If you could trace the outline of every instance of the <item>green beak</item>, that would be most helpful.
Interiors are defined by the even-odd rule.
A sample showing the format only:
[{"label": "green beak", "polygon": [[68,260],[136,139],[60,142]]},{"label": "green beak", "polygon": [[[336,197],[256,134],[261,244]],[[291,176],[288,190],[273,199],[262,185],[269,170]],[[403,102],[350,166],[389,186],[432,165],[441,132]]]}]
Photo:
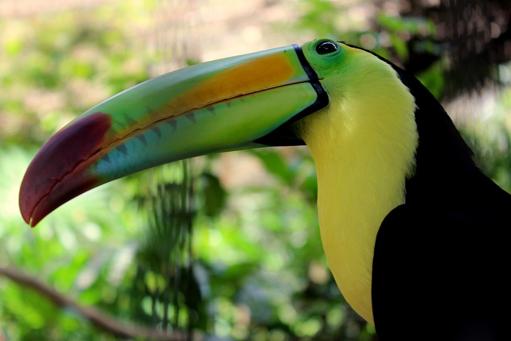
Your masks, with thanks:
[{"label": "green beak", "polygon": [[316,75],[297,46],[289,46],[200,64],[166,74],[133,87],[114,96],[89,110],[54,135],[40,150],[27,170],[20,191],[20,209],[25,221],[33,227],[53,210],[74,197],[94,187],[137,171],[172,161],[209,153],[269,145],[287,145],[302,144],[293,131],[293,123],[304,116],[327,105],[328,98]]}]

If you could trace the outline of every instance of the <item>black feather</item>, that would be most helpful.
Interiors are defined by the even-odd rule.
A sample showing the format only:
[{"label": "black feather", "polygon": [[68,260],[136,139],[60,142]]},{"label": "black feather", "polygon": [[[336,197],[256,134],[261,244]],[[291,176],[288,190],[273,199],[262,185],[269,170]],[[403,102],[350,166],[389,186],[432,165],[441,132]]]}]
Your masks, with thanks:
[{"label": "black feather", "polygon": [[511,196],[501,189],[481,172],[473,160],[471,151],[440,104],[416,78],[393,64],[385,60],[395,69],[401,80],[415,97],[416,105],[415,115],[419,137],[415,170],[406,183],[406,196],[405,203],[388,214],[381,226],[377,236],[373,264],[372,290],[373,310],[376,327],[380,340],[500,340],[509,339],[511,333],[507,322],[511,300],[511,283],[509,279],[510,243],[507,237],[510,227],[508,211],[511,207]]}]

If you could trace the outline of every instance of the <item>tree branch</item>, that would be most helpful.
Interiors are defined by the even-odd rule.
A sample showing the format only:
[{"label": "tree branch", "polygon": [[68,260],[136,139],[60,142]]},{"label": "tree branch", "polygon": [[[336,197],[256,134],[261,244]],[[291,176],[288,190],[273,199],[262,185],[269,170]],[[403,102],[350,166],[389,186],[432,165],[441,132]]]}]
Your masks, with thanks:
[{"label": "tree branch", "polygon": [[81,305],[71,298],[59,292],[36,278],[31,276],[12,267],[4,267],[0,266],[0,277],[5,277],[22,286],[33,290],[45,297],[57,306],[61,308],[72,309],[99,329],[117,337],[126,338],[139,338],[157,340],[165,340],[176,341],[187,340],[187,336],[182,333],[174,332],[171,334],[164,332],[129,323],[120,322],[109,315],[94,308]]}]

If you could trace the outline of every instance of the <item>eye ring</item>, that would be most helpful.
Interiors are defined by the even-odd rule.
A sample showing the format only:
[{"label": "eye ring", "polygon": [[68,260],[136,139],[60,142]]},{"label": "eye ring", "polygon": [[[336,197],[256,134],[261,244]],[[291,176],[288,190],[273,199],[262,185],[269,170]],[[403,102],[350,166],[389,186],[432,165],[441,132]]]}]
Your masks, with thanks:
[{"label": "eye ring", "polygon": [[331,40],[321,40],[316,46],[316,51],[319,55],[323,55],[330,54],[339,50],[339,45],[335,42]]}]

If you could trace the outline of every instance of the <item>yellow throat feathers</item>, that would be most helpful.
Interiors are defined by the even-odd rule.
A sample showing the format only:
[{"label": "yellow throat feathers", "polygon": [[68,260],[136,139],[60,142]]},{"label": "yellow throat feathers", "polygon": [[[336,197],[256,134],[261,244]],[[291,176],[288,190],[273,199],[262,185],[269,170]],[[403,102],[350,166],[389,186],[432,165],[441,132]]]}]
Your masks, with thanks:
[{"label": "yellow throat feathers", "polygon": [[404,202],[406,178],[413,170],[418,137],[414,115],[415,103],[413,97],[391,66],[363,50],[343,46],[344,62],[331,76],[323,78],[322,83],[330,97],[330,105],[305,119],[300,127],[301,135],[310,149],[316,165],[318,181],[318,209],[321,238],[330,268],[343,295],[356,312],[369,322],[373,322],[371,295],[372,262],[376,236],[383,219],[392,209]]}]

